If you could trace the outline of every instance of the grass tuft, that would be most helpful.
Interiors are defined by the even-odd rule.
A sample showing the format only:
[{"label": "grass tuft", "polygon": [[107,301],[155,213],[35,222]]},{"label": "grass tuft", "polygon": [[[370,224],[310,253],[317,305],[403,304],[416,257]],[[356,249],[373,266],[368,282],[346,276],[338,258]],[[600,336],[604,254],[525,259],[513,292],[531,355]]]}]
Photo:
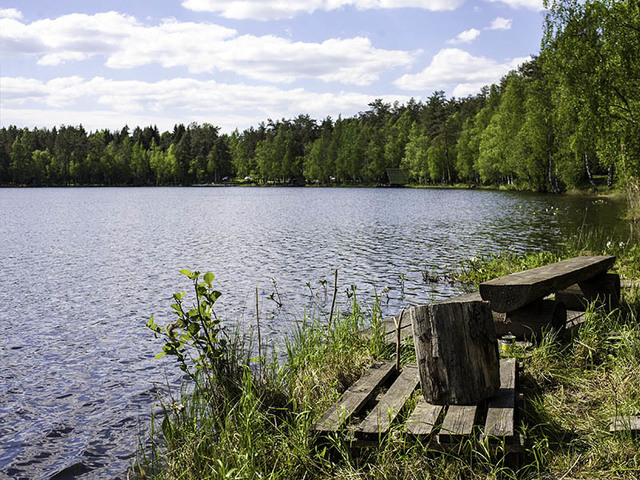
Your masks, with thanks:
[{"label": "grass tuft", "polygon": [[[342,432],[320,441],[312,429],[321,414],[377,359],[392,359],[396,352],[385,345],[378,299],[370,306],[362,306],[352,290],[350,312],[338,313],[331,323],[306,317],[285,342],[285,352],[273,352],[260,370],[251,356],[251,342],[238,334],[229,341],[224,362],[226,369],[199,373],[207,378],[187,386],[178,396],[162,398],[160,414],[153,419],[148,437],[141,441],[139,457],[130,476],[141,479],[386,479],[490,479],[595,478],[627,479],[640,478],[640,439],[628,434],[612,435],[609,431],[610,419],[618,415],[640,415],[640,327],[638,323],[639,289],[625,290],[620,307],[610,313],[591,304],[581,328],[564,341],[547,332],[534,348],[516,347],[515,354],[525,365],[519,388],[524,397],[519,413],[518,430],[526,441],[526,453],[516,463],[499,445],[497,449],[475,439],[464,441],[454,451],[442,452],[407,436],[397,427],[376,446],[356,449]],[[561,253],[532,252],[521,257],[508,252],[466,262],[457,274],[458,280],[476,283],[504,274],[557,261],[580,252],[615,253],[618,257],[615,269],[631,278],[640,270],[640,252],[634,244],[604,244],[600,251],[593,244],[598,235],[582,235]],[[411,344],[402,344],[401,362],[415,361]],[[365,340],[358,332],[369,325],[373,334]]]}]

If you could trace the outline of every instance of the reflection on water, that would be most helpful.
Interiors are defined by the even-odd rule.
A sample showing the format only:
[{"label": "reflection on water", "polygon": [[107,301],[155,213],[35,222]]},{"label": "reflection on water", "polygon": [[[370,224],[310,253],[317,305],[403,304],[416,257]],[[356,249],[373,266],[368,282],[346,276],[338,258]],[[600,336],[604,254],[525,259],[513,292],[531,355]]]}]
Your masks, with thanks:
[{"label": "reflection on water", "polygon": [[[266,340],[276,345],[305,311],[327,312],[333,287],[333,271],[338,268],[341,293],[352,284],[365,301],[378,291],[389,314],[403,306],[443,298],[459,292],[457,285],[423,282],[423,271],[437,276],[456,267],[464,258],[501,250],[552,249],[589,223],[614,231],[620,206],[591,199],[466,190],[238,188],[160,188],[152,189],[0,189],[0,250],[3,256],[0,295],[0,478],[119,478],[128,466],[159,389],[176,380],[173,366],[153,358],[159,347],[144,325],[153,312],[160,321],[166,320],[170,294],[190,287],[177,272],[184,267],[215,272],[217,288],[223,292],[218,313],[248,328],[253,320],[254,290],[259,287]],[[268,299],[277,289],[284,307]]]}]

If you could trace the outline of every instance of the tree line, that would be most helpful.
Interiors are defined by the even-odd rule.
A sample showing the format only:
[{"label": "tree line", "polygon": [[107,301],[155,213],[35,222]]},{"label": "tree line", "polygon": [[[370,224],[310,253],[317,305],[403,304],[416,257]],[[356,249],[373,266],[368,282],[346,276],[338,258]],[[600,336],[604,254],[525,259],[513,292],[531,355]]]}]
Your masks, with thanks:
[{"label": "tree line", "polygon": [[542,45],[538,55],[494,84],[467,98],[448,98],[438,90],[423,101],[412,99],[405,104],[373,101],[366,110],[348,118],[316,120],[302,114],[292,119],[270,120],[242,131],[222,135],[218,127],[208,124],[176,125],[173,130],[160,133],[157,127],[88,132],[81,126],[63,126],[51,129],[0,128],[0,185],[187,185],[245,178],[257,183],[372,184],[385,183],[388,169],[401,169],[408,181],[417,184],[457,184],[504,186],[546,192],[559,192],[574,188],[595,187],[597,177],[611,185],[640,177],[640,138],[637,121],[640,102],[640,5],[634,0],[548,0]]}]

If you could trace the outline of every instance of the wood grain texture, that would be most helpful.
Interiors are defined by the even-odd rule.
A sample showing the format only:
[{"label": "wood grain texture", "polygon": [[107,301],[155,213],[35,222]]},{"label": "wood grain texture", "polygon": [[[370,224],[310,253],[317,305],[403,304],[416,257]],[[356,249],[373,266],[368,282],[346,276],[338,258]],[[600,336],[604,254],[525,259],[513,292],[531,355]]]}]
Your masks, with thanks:
[{"label": "wood grain texture", "polygon": [[413,435],[420,436],[427,436],[431,434],[437,426],[440,417],[444,407],[440,405],[435,405],[427,403],[422,396],[420,397],[413,412],[407,420],[405,424],[405,431]]},{"label": "wood grain texture", "polygon": [[610,432],[614,433],[617,432],[622,432],[626,431],[636,433],[640,430],[640,416],[619,416],[613,418],[610,427]]},{"label": "wood grain texture", "polygon": [[469,405],[476,404],[493,395],[500,386],[497,339],[491,311],[487,302],[479,301],[445,302],[423,306],[414,307],[409,311],[414,333],[414,343],[422,390],[425,400],[429,403],[441,405]]},{"label": "wood grain texture", "polygon": [[480,284],[479,288],[481,297],[490,302],[492,310],[503,313],[514,311],[533,301],[565,288],[573,284],[583,282],[607,271],[615,262],[615,256],[581,256],[541,267],[500,277]]},{"label": "wood grain texture", "polygon": [[469,437],[472,433],[477,411],[477,406],[473,405],[452,405],[449,406],[440,430],[437,437],[439,443],[451,443],[459,441]]},{"label": "wood grain texture", "polygon": [[489,403],[487,413],[484,430],[484,437],[489,436],[503,438],[509,443],[513,440],[514,434],[515,400],[516,378],[516,361],[513,357],[506,359],[502,359],[500,363],[500,380],[501,382],[499,391]]},{"label": "wood grain texture", "polygon": [[364,434],[383,434],[388,432],[391,425],[419,384],[418,367],[415,364],[404,366],[401,374],[387,391],[374,408],[358,427],[357,432]]},{"label": "wood grain texture", "polygon": [[351,417],[362,409],[374,396],[381,385],[394,373],[395,367],[394,362],[380,362],[371,366],[360,379],[347,389],[336,404],[325,412],[316,425],[316,430],[326,432],[335,431],[339,429],[348,422]]}]

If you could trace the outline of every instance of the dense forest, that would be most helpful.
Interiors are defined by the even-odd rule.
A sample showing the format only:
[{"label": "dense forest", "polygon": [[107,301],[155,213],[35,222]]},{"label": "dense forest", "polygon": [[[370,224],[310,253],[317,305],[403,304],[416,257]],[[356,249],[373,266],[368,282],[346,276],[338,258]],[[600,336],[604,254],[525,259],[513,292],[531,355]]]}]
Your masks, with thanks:
[{"label": "dense forest", "polygon": [[81,126],[63,126],[51,129],[0,128],[0,185],[33,186],[58,185],[187,185],[239,179],[262,183],[301,184],[384,184],[388,168],[401,168],[409,182],[420,184],[458,184],[503,186],[546,192],[560,192],[576,188],[595,188],[595,178],[606,179],[609,185],[622,184],[640,176],[640,133],[637,120],[640,115],[640,4],[635,0],[546,0],[547,12],[540,54],[496,83],[467,98],[448,98],[439,90],[424,100],[412,100],[405,104],[388,104],[378,99],[354,117],[316,120],[302,114],[293,119],[271,120],[243,131],[221,134],[219,128],[210,124],[175,125],[173,131],[161,132],[155,127],[88,132]]}]

